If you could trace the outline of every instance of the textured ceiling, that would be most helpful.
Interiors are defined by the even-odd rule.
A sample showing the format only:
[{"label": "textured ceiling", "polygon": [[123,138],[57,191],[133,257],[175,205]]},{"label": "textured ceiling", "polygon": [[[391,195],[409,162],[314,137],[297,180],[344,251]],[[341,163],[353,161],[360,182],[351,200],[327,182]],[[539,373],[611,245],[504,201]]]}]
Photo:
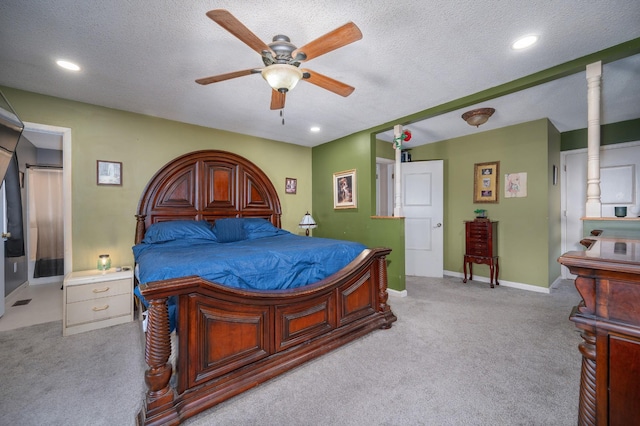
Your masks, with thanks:
[{"label": "textured ceiling", "polygon": [[[636,0],[583,1],[533,0],[528,2],[459,0],[373,2],[369,0],[333,1],[189,1],[159,0],[152,2],[130,0],[93,2],[65,0],[3,0],[0,4],[0,85],[174,120],[308,146],[314,146],[496,86],[636,38],[640,37],[640,3]],[[194,83],[196,78],[261,66],[259,55],[204,15],[213,8],[227,9],[267,44],[275,34],[287,34],[298,47],[352,20],[362,31],[364,39],[307,62],[304,66],[357,88],[347,99],[303,81],[287,95],[284,127],[277,111],[269,110],[271,88],[258,74],[204,86]],[[416,145],[547,116],[562,131],[586,127],[586,84],[583,73],[482,104],[498,110],[489,122],[477,130],[463,122],[458,111],[413,124]],[[605,122],[640,117],[640,62],[637,56],[606,65],[604,90]],[[516,37],[532,33],[541,35],[539,43],[526,51],[513,51],[509,46]],[[54,66],[59,57],[80,63],[83,71],[73,74]],[[323,129],[315,135],[308,130],[314,124]]]}]

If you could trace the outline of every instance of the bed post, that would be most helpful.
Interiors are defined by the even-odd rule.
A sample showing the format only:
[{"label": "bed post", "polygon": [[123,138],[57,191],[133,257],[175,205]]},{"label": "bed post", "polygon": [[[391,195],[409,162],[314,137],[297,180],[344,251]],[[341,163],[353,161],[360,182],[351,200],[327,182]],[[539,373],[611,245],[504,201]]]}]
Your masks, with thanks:
[{"label": "bed post", "polygon": [[140,244],[143,239],[146,231],[144,222],[146,218],[146,215],[138,214],[136,216],[135,214],[136,220],[135,242],[135,244]]},{"label": "bed post", "polygon": [[388,283],[387,279],[386,256],[381,256],[377,258],[378,274],[378,285],[379,293],[378,297],[379,301],[379,311],[383,313],[386,321],[380,328],[385,329],[391,328],[392,324],[398,318],[393,313],[387,303],[388,298],[387,287]]},{"label": "bed post", "polygon": [[146,336],[145,358],[148,368],[145,373],[145,380],[147,388],[145,403],[139,416],[139,423],[147,424],[152,416],[162,410],[163,417],[167,415],[167,407],[171,407],[175,397],[174,392],[169,383],[172,373],[172,365],[168,362],[171,350],[169,319],[167,297],[149,300],[148,317],[148,322]]}]

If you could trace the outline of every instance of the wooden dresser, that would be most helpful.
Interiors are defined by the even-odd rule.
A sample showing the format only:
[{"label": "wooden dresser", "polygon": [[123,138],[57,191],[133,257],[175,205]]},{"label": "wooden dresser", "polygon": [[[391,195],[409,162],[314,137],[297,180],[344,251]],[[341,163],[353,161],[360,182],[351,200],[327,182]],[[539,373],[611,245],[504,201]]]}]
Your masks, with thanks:
[{"label": "wooden dresser", "polygon": [[570,318],[581,331],[583,341],[579,346],[582,359],[578,425],[640,425],[640,240],[592,237],[581,241],[589,248],[584,251],[573,251],[564,254],[557,260],[577,276],[575,285],[582,298],[581,303],[573,309]]},{"label": "wooden dresser", "polygon": [[491,221],[487,219],[476,219],[472,221],[465,221],[465,252],[463,262],[464,277],[463,282],[467,283],[467,266],[469,269],[469,279],[473,280],[473,263],[489,265],[490,271],[490,286],[494,289],[494,284],[499,285],[498,279],[499,269],[497,238],[497,228],[498,222]]}]

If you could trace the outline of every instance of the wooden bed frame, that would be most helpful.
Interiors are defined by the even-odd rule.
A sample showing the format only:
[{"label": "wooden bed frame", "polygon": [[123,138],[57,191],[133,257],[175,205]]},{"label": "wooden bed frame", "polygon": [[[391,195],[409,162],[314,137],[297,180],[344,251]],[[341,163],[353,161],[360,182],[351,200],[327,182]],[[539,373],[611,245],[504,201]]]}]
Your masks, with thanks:
[{"label": "wooden bed frame", "polygon": [[[149,283],[140,287],[148,303],[145,359],[148,366],[145,375],[147,390],[142,409],[136,418],[139,424],[175,424],[299,365],[379,328],[389,328],[396,319],[388,304],[386,262],[390,249],[379,248],[366,250],[339,272],[317,283],[297,289],[266,292],[258,292],[225,287],[195,276]],[[277,227],[281,226],[280,202],[274,187],[262,170],[244,158],[228,152],[209,150],[190,153],[173,160],[156,173],[143,192],[138,209],[135,243],[141,243],[147,227],[159,221],[185,219],[214,221],[219,218],[236,217],[253,217],[266,218]],[[171,380],[173,369],[169,361],[171,348],[167,299],[172,296],[177,297],[177,321],[178,349],[175,381]]]}]

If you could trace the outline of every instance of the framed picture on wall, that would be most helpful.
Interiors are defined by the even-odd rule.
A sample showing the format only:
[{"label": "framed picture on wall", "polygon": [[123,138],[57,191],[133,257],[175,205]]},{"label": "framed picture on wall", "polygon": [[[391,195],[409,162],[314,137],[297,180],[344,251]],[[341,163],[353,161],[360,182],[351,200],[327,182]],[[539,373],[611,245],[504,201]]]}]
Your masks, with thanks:
[{"label": "framed picture on wall", "polygon": [[504,198],[518,198],[527,196],[527,172],[521,172],[519,173],[509,173],[504,175]]},{"label": "framed picture on wall", "polygon": [[97,160],[97,185],[122,185],[122,162],[117,162]]},{"label": "framed picture on wall", "polygon": [[334,209],[341,209],[356,208],[357,206],[356,170],[354,169],[332,174],[333,176]]},{"label": "framed picture on wall", "polygon": [[498,195],[499,187],[498,183],[499,175],[499,161],[494,162],[478,163],[474,164],[474,188],[473,203],[498,203]]},{"label": "framed picture on wall", "polygon": [[290,194],[296,194],[297,190],[297,179],[293,178],[286,178],[285,181],[285,193]]}]

